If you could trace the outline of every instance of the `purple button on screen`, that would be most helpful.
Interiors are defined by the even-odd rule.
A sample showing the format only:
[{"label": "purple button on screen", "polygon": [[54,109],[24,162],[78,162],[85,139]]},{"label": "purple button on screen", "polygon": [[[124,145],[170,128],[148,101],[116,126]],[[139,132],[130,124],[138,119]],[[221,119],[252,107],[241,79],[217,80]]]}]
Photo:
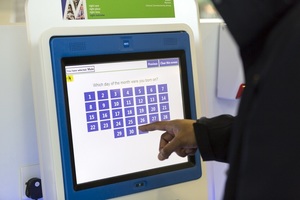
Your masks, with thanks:
[{"label": "purple button on screen", "polygon": [[162,102],[167,102],[168,100],[168,94],[166,93],[162,94],[159,94],[159,101]]},{"label": "purple button on screen", "polygon": [[155,95],[149,95],[148,97],[147,95],[148,103],[148,104],[157,103],[157,96]]},{"label": "purple button on screen", "polygon": [[146,87],[147,89],[147,94],[155,94],[156,92],[156,86],[155,85],[151,85]]},{"label": "purple button on screen", "polygon": [[159,84],[158,87],[158,91],[159,93],[168,92],[167,84]]},{"label": "purple button on screen", "polygon": [[136,98],[136,103],[137,105],[141,105],[146,104],[145,96],[139,96],[137,97]]},{"label": "purple button on screen", "polygon": [[111,129],[111,124],[110,120],[106,120],[108,121],[101,121],[100,124],[101,130],[106,130]]},{"label": "purple button on screen", "polygon": [[168,111],[169,111],[169,104],[167,103],[164,103],[160,104],[160,110],[161,112]]},{"label": "purple button on screen", "polygon": [[159,115],[157,114],[153,114],[149,115],[149,121],[150,123],[154,122],[159,121]]},{"label": "purple button on screen", "polygon": [[152,104],[148,106],[148,109],[149,113],[154,113],[158,112],[158,105],[156,104]]},{"label": "purple button on screen", "polygon": [[138,86],[140,87],[135,87],[135,95],[138,95],[136,96],[140,95],[144,95],[145,94],[145,90],[144,86]]},{"label": "purple button on screen", "polygon": [[98,123],[96,122],[92,122],[94,123],[89,123],[87,124],[88,132],[98,131]]},{"label": "purple button on screen", "polygon": [[124,129],[115,129],[114,132],[114,137],[117,138],[124,137],[125,136],[124,131]]},{"label": "purple button on screen", "polygon": [[124,107],[133,106],[134,104],[134,98],[132,97],[128,97],[130,98],[125,98],[123,99],[124,103]]},{"label": "purple button on screen", "polygon": [[123,117],[123,114],[122,109],[114,109],[113,108],[112,113],[113,118],[118,118]]},{"label": "purple button on screen", "polygon": [[109,107],[109,101],[107,100],[102,100],[104,101],[100,101],[98,102],[99,110],[108,109]]},{"label": "purple button on screen", "polygon": [[113,99],[112,101],[111,99],[112,108],[115,108],[122,107],[122,103],[121,99]]},{"label": "purple button on screen", "polygon": [[168,66],[175,66],[179,65],[179,58],[171,58],[169,59],[161,59],[160,61],[160,65],[161,67]]},{"label": "purple button on screen", "polygon": [[96,112],[92,112],[90,113],[86,113],[86,116],[87,122],[93,121],[97,121],[97,113]]},{"label": "purple button on screen", "polygon": [[139,116],[137,117],[138,123],[139,125],[148,123],[146,114],[145,116]]},{"label": "purple button on screen", "polygon": [[134,107],[130,107],[128,108],[124,108],[125,116],[133,116],[135,114],[134,109]]},{"label": "purple button on screen", "polygon": [[135,109],[137,110],[137,115],[144,114],[147,112],[146,107],[147,106],[139,106]]},{"label": "purple button on screen", "polygon": [[137,135],[137,131],[136,127],[128,127],[130,128],[126,128],[126,132],[127,136],[130,136]]},{"label": "purple button on screen", "polygon": [[96,110],[96,102],[88,102],[90,103],[86,103],[85,106],[87,113],[88,111],[92,111]]},{"label": "purple button on screen", "polygon": [[123,91],[123,96],[125,97],[129,96],[133,96],[133,89],[131,88],[124,88]]},{"label": "purple button on screen", "polygon": [[99,91],[97,92],[98,98],[99,100],[106,99],[108,99],[108,91],[106,90],[101,90],[103,91]]},{"label": "purple button on screen", "polygon": [[84,96],[85,101],[90,101],[95,100],[95,92],[86,92],[85,91]]},{"label": "purple button on screen", "polygon": [[159,65],[159,64],[158,60],[148,60],[147,63],[147,67],[149,68],[154,67],[158,67]]},{"label": "purple button on screen", "polygon": [[135,117],[128,117],[130,118],[125,118],[125,122],[126,126],[132,126],[136,125]]},{"label": "purple button on screen", "polygon": [[114,90],[110,90],[111,99],[112,98],[116,98],[121,97],[121,93],[120,89],[112,89]]},{"label": "purple button on screen", "polygon": [[164,113],[161,113],[161,121],[168,120],[170,120],[170,113],[168,112]]},{"label": "purple button on screen", "polygon": [[109,119],[110,119],[110,114],[109,110],[104,110],[106,111],[101,111],[99,112],[100,120]]},{"label": "purple button on screen", "polygon": [[113,120],[113,127],[116,128],[124,127],[123,119],[121,118],[122,119],[117,119]]}]

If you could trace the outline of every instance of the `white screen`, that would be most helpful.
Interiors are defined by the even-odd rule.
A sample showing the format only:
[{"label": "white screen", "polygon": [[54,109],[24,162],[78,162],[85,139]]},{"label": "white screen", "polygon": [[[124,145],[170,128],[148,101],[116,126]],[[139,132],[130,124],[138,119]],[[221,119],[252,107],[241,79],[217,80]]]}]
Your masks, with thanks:
[{"label": "white screen", "polygon": [[77,184],[80,184],[89,182],[171,165],[188,162],[188,158],[182,158],[174,154],[167,160],[162,162],[157,159],[159,141],[162,131],[157,131],[146,133],[140,133],[137,127],[142,124],[160,120],[179,119],[184,118],[179,58],[165,58],[163,59],[158,59],[118,62],[102,63],[66,66],[66,71],[67,89],[72,138],[75,169]]}]

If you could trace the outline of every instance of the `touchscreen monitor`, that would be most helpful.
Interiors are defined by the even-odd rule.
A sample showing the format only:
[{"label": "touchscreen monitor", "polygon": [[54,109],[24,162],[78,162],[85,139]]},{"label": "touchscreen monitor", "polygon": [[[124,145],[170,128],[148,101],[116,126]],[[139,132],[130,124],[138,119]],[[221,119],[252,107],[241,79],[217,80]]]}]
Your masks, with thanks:
[{"label": "touchscreen monitor", "polygon": [[164,33],[86,36],[66,37],[53,37],[50,41],[58,119],[60,143],[66,199],[81,198],[105,199],[160,187],[195,179],[201,176],[199,154],[183,158],[173,154],[165,162],[157,159],[159,141],[162,131],[144,132],[138,131],[138,126],[157,121],[187,118],[195,118],[195,112],[194,93],[190,50],[188,34],[184,32]]}]

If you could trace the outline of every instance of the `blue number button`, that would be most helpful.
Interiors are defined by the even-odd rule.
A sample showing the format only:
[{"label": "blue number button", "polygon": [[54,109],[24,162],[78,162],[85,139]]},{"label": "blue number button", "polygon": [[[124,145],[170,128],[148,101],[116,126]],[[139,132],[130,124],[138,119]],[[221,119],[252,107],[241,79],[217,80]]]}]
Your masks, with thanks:
[{"label": "blue number button", "polygon": [[129,136],[137,135],[137,131],[136,127],[128,127],[130,128],[126,128],[126,135]]},{"label": "blue number button", "polygon": [[146,114],[147,110],[146,111],[146,106],[139,106],[135,109],[137,110],[137,115]]},{"label": "blue number button", "polygon": [[125,98],[123,99],[124,105],[124,107],[133,106],[134,104],[134,100],[131,96],[130,98]]},{"label": "blue number button", "polygon": [[169,111],[169,104],[167,103],[163,103],[161,104],[160,105],[160,111],[162,112]]},{"label": "blue number button", "polygon": [[111,100],[112,108],[117,108],[122,107],[122,104],[121,99],[113,99],[115,100]]},{"label": "blue number button", "polygon": [[85,107],[87,112],[90,111],[95,111],[96,109],[96,102],[88,102],[90,103],[85,103]]},{"label": "blue number button", "polygon": [[102,90],[104,91],[99,91],[97,92],[98,98],[99,100],[108,99],[108,91],[106,90]]},{"label": "blue number button", "polygon": [[124,108],[125,116],[131,116],[135,115],[134,107],[127,107],[129,108]]},{"label": "blue number button", "polygon": [[139,87],[135,87],[135,94],[136,96],[140,95],[144,95],[145,94],[145,90],[143,86]]},{"label": "blue number button", "polygon": [[135,117],[127,117],[129,118],[125,118],[125,122],[126,126],[132,126],[136,125]]},{"label": "blue number button", "polygon": [[161,93],[168,92],[167,84],[162,84],[158,85],[158,92]]},{"label": "blue number button", "polygon": [[157,104],[152,104],[148,106],[148,112],[150,113],[154,113],[158,112],[158,108]]},{"label": "blue number button", "polygon": [[96,122],[92,122],[94,123],[89,123],[87,124],[88,132],[98,131],[98,123]]},{"label": "blue number button", "polygon": [[141,105],[146,104],[146,100],[145,96],[139,96],[137,97],[136,98],[136,105]]},{"label": "blue number button", "polygon": [[93,121],[97,121],[97,113],[96,112],[92,112],[90,113],[86,113],[86,116],[87,122]]},{"label": "blue number button", "polygon": [[156,86],[154,85],[149,86],[145,87],[147,88],[147,94],[155,94],[156,92]]},{"label": "blue number button", "polygon": [[157,114],[153,114],[149,115],[149,121],[150,123],[154,122],[159,121],[159,115]]},{"label": "blue number button", "polygon": [[138,123],[139,125],[148,123],[147,118],[147,116],[145,115],[143,116],[139,116],[137,117]]},{"label": "blue number button", "polygon": [[133,96],[133,89],[131,88],[124,88],[123,91],[123,95],[124,97]]},{"label": "blue number button", "polygon": [[107,100],[102,100],[104,101],[100,101],[98,102],[99,110],[102,110],[109,109],[109,101]]},{"label": "blue number button", "polygon": [[166,120],[170,120],[170,113],[168,112],[164,113],[161,113],[161,119],[162,121]]},{"label": "blue number button", "polygon": [[125,136],[124,131],[124,129],[115,129],[114,132],[114,137],[116,138],[120,138]]},{"label": "blue number button", "polygon": [[110,114],[109,110],[104,110],[106,111],[101,111],[99,112],[100,120],[110,119]]},{"label": "blue number button", "polygon": [[123,117],[123,114],[122,109],[114,109],[113,111],[112,109],[112,114],[113,118],[118,118]]},{"label": "blue number button", "polygon": [[114,90],[110,90],[111,99],[112,98],[120,98],[121,97],[121,93],[120,89],[112,89]]},{"label": "blue number button", "polygon": [[117,119],[113,120],[113,127],[116,128],[124,127],[123,119],[121,118],[122,119]]},{"label": "blue number button", "polygon": [[157,96],[155,95],[149,95],[148,97],[147,95],[148,104],[155,103],[157,103]]},{"label": "blue number button", "polygon": [[162,102],[167,102],[168,100],[168,94],[159,94],[159,101]]},{"label": "blue number button", "polygon": [[85,101],[91,101],[95,100],[95,92],[86,92],[85,94],[84,92],[84,97]]},{"label": "blue number button", "polygon": [[111,123],[108,119],[107,121],[101,121],[100,124],[101,130],[106,130],[111,129]]}]

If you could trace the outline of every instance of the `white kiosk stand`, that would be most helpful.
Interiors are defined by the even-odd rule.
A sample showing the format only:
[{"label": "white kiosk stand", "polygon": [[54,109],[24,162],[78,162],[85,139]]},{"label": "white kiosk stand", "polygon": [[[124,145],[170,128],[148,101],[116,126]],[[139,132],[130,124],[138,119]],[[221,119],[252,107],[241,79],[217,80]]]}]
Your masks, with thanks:
[{"label": "white kiosk stand", "polygon": [[[44,199],[56,200],[69,199],[105,199],[117,197],[132,199],[207,199],[207,189],[204,183],[200,181],[201,171],[199,154],[184,159],[174,156],[164,163],[156,160],[157,147],[160,133],[143,133],[138,131],[137,126],[154,121],[181,118],[196,118],[204,114],[204,106],[199,97],[205,93],[196,76],[201,69],[201,54],[197,5],[195,1],[165,0],[160,3],[141,5],[148,7],[173,7],[174,15],[155,17],[136,18],[126,15],[126,19],[117,18],[111,19],[66,20],[66,15],[61,12],[67,10],[67,5],[59,1],[29,0],[26,11],[28,34],[31,47],[31,65],[41,173]],[[87,1],[80,1],[85,6],[86,18],[91,17],[91,8],[97,7],[99,12],[100,6],[98,2]],[[74,15],[79,13],[79,5],[76,11],[73,0],[70,5]],[[176,188],[169,187],[164,190],[156,189],[174,184],[179,184]],[[189,195],[179,193],[184,190],[190,190]],[[194,85],[198,86],[199,90],[194,90]],[[204,193],[198,193],[200,187]],[[147,191],[143,194],[134,194]],[[131,197],[123,196],[133,194]]]}]

